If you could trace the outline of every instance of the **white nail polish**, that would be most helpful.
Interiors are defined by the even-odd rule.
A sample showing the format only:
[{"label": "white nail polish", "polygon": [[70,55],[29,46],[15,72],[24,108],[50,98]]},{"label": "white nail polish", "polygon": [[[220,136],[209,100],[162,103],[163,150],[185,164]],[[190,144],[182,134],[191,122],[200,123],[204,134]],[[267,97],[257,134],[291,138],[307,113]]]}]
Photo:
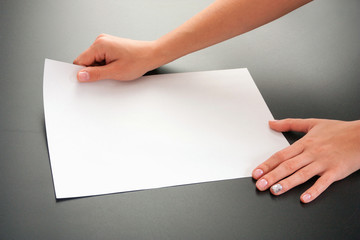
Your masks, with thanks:
[{"label": "white nail polish", "polygon": [[90,76],[89,78],[89,73],[84,71],[83,71],[79,73],[79,79],[80,81],[84,81],[84,82],[89,80]]},{"label": "white nail polish", "polygon": [[305,196],[304,194],[302,198],[305,203],[309,202],[311,198],[311,195],[309,194],[305,194]]},{"label": "white nail polish", "polygon": [[282,185],[280,184],[276,184],[271,187],[272,190],[275,194],[281,191],[282,189]]}]

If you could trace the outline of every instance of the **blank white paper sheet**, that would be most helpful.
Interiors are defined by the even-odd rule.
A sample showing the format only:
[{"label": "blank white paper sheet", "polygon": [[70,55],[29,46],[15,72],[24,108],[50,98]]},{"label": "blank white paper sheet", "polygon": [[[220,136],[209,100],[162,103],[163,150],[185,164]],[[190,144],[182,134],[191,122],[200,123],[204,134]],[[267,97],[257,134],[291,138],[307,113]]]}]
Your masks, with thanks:
[{"label": "blank white paper sheet", "polygon": [[76,79],[76,73],[83,67],[57,61],[46,59],[44,71],[44,106],[48,146],[56,198],[71,198],[164,187],[246,177],[250,176],[253,169],[273,154],[289,145],[283,135],[269,129],[268,123],[273,117],[251,77],[247,69],[239,69],[169,74],[146,76],[132,82],[123,82],[108,80],[90,83],[79,83]]}]

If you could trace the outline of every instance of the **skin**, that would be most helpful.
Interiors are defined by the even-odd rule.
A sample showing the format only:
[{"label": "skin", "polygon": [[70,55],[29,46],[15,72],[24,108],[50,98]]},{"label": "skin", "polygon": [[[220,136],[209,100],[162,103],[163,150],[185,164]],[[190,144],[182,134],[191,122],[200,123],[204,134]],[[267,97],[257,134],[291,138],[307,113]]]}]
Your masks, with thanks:
[{"label": "skin", "polygon": [[[188,54],[210,46],[247,32],[274,20],[292,11],[309,2],[309,0],[218,0],[177,28],[154,41],[140,41],[121,38],[105,34],[99,35],[91,46],[74,60],[74,64],[82,65],[86,67],[78,72],[77,77],[80,82],[91,82],[106,79],[112,79],[126,81],[137,79],[147,72]],[[269,122],[269,127],[278,132],[293,131],[306,132],[305,136],[294,144],[276,153],[255,169],[252,174],[253,178],[257,180],[256,187],[262,192],[277,184],[281,185],[281,191],[270,190],[273,194],[278,195],[282,194],[294,187],[305,182],[314,176],[320,176],[314,185],[301,195],[300,200],[305,203],[310,202],[316,198],[334,182],[342,179],[360,169],[360,121],[353,121],[349,122],[320,119],[287,119]]]},{"label": "skin", "polygon": [[104,34],[99,35],[91,46],[81,54],[74,60],[74,64],[89,66],[78,73],[78,80],[83,82],[94,81],[108,78],[125,81],[132,80],[138,78],[147,72],[195,51],[202,49],[242,34],[276,19],[309,2],[309,0],[239,0],[218,0],[177,28],[154,41],[138,41],[120,38]]},{"label": "skin", "polygon": [[256,185],[259,190],[264,191],[275,184],[281,184],[282,190],[276,193],[271,188],[271,192],[276,195],[282,194],[294,187],[305,182],[315,176],[320,176],[313,186],[303,193],[299,199],[304,203],[308,203],[315,199],[333,183],[346,177],[360,169],[360,121],[350,121],[350,122],[331,120],[317,119],[285,119],[283,120],[269,122],[270,128],[276,131],[283,132],[290,131],[305,132],[305,136],[290,146],[276,153],[254,170],[252,174],[253,178],[257,180]]}]

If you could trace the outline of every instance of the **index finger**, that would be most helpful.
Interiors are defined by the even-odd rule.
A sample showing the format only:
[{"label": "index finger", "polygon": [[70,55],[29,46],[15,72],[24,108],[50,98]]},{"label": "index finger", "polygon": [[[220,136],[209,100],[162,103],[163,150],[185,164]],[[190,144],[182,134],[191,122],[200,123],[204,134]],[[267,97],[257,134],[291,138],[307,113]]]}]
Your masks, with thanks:
[{"label": "index finger", "polygon": [[73,62],[74,64],[86,66],[90,66],[96,63],[97,61],[97,51],[94,46],[94,44],[93,44],[76,58]]}]

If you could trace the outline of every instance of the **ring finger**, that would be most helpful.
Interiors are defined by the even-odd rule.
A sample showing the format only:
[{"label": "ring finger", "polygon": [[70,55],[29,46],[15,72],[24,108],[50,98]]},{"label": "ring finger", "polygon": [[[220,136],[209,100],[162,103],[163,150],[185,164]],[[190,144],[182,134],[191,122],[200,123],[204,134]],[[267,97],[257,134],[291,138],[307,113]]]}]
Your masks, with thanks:
[{"label": "ring finger", "polygon": [[259,190],[263,191],[267,189],[275,183],[284,178],[292,174],[307,165],[311,162],[311,158],[305,154],[301,154],[283,162],[274,169],[265,175],[257,181],[256,185]]}]

